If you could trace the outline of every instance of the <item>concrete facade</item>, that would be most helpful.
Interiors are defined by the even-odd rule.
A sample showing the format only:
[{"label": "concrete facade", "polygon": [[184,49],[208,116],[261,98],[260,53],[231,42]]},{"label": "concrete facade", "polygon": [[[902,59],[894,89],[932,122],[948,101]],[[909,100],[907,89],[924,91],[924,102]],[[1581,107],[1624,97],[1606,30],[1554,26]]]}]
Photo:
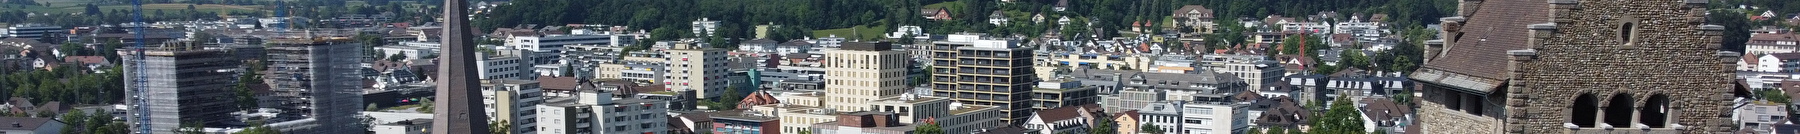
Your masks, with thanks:
[{"label": "concrete facade", "polygon": [[827,61],[822,63],[826,70],[826,81],[824,101],[826,107],[842,111],[852,111],[873,110],[867,102],[874,101],[883,97],[901,95],[908,88],[907,65],[909,56],[906,51],[892,50],[888,43],[849,43],[839,49],[827,49],[824,53]]},{"label": "concrete facade", "polygon": [[707,99],[716,98],[724,94],[727,86],[730,86],[725,76],[730,73],[727,69],[726,64],[726,54],[724,49],[714,48],[705,48],[690,42],[676,43],[673,48],[664,51],[666,67],[665,80],[663,83],[668,90],[692,90],[697,92],[699,98]]},{"label": "concrete facade", "polygon": [[[142,65],[128,53],[121,53],[124,61],[126,87],[144,87],[139,91],[126,90],[127,94],[142,94],[143,98],[133,97],[139,95],[126,95],[125,105],[144,105],[130,107],[126,115],[144,115],[142,116],[127,116],[123,118],[129,124],[137,124],[146,117],[152,133],[170,133],[184,121],[192,121],[202,123],[221,123],[232,119],[227,113],[235,111],[231,93],[227,89],[235,83],[232,73],[218,71],[238,68],[239,63],[231,59],[228,53],[218,50],[145,50],[145,58]],[[147,84],[139,85],[135,82],[139,73],[145,75]],[[143,68],[144,72],[139,72],[131,68]]]},{"label": "concrete facade", "polygon": [[356,126],[357,116],[365,107],[361,95],[363,88],[363,81],[360,69],[362,44],[343,40],[319,40],[297,39],[295,40],[275,40],[268,48],[270,74],[266,77],[279,98],[287,103],[276,107],[288,112],[298,112],[317,119],[317,133],[349,133],[365,131],[364,126]]}]

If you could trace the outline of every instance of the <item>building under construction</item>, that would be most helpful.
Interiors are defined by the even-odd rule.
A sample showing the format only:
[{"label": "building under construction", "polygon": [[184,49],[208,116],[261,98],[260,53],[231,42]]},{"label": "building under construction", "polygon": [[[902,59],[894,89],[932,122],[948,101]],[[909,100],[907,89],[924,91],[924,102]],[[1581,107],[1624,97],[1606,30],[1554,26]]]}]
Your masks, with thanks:
[{"label": "building under construction", "polygon": [[[128,82],[128,87],[139,87],[143,90],[128,90],[132,95],[127,96],[127,100],[145,99],[142,105],[137,101],[125,101],[131,106],[126,121],[135,124],[141,121],[147,121],[151,131],[146,133],[160,134],[171,133],[183,123],[217,124],[230,122],[235,119],[227,113],[236,111],[232,94],[228,89],[235,84],[235,73],[230,71],[237,68],[241,63],[224,50],[203,50],[191,47],[160,47],[145,49],[143,62],[133,58],[124,58],[124,68],[143,67],[141,72],[136,69],[126,69],[126,76],[133,76],[140,73],[146,74],[143,85],[133,82]],[[121,52],[122,57],[132,57],[134,53]],[[136,81],[137,77],[123,77],[128,81]],[[144,130],[138,128],[134,126],[133,130]],[[145,92],[139,96],[137,91]]]},{"label": "building under construction", "polygon": [[281,103],[274,107],[282,109],[290,114],[298,114],[315,119],[317,126],[311,133],[331,133],[335,134],[364,133],[366,126],[356,125],[363,102],[360,96],[364,83],[361,76],[362,44],[351,41],[346,38],[329,38],[275,39],[270,41],[265,51],[268,55],[268,68],[271,73],[265,77]]}]

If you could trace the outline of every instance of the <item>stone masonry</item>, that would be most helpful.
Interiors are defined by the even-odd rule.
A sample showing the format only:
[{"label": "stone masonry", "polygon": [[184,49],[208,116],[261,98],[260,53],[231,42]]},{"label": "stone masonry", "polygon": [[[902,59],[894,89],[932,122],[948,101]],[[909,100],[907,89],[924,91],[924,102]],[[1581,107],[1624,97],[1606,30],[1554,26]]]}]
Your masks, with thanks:
[{"label": "stone masonry", "polygon": [[1458,16],[1443,18],[1444,40],[1427,41],[1426,65],[1409,77],[1421,83],[1420,124],[1424,133],[1615,133],[1632,134],[1721,133],[1731,131],[1730,115],[1734,83],[1732,74],[1739,53],[1720,51],[1722,26],[1704,24],[1706,0],[1462,0]]},{"label": "stone masonry", "polygon": [[[1551,0],[1552,23],[1531,24],[1530,49],[1508,51],[1514,61],[1510,68],[1512,74],[1506,104],[1508,133],[1563,133],[1573,131],[1577,133],[1702,133],[1730,131],[1727,111],[1732,101],[1733,69],[1737,53],[1719,51],[1722,27],[1704,24],[1705,2],[1689,0]],[[1609,124],[1618,128],[1632,128],[1633,130],[1577,129],[1564,128],[1564,123],[1612,120],[1613,114],[1632,114],[1632,124]],[[1575,111],[1578,97],[1588,95],[1597,99],[1592,105],[1603,107],[1595,120],[1577,120]],[[1661,124],[1651,115],[1665,110],[1673,121]],[[1617,111],[1609,108],[1616,107],[1612,101],[1629,101],[1629,111]]]}]

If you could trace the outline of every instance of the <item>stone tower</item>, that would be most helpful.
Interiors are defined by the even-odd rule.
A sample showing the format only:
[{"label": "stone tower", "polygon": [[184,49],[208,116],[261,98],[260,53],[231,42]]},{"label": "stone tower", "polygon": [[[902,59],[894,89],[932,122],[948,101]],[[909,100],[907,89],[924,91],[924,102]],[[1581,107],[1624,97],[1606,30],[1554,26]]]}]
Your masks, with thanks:
[{"label": "stone tower", "polygon": [[1410,77],[1422,85],[1419,89],[1425,101],[1419,103],[1420,124],[1424,133],[1710,133],[1730,131],[1729,113],[1735,88],[1732,73],[1738,53],[1719,51],[1722,27],[1704,24],[1706,0],[1461,0],[1458,16],[1443,18],[1443,40],[1427,41],[1426,64]]},{"label": "stone tower", "polygon": [[443,44],[441,49],[442,55],[439,60],[439,70],[436,83],[437,89],[434,107],[436,112],[433,117],[432,134],[455,134],[490,133],[487,121],[488,116],[482,111],[484,107],[477,80],[475,46],[468,21],[466,0],[446,0],[444,4],[444,18]]}]

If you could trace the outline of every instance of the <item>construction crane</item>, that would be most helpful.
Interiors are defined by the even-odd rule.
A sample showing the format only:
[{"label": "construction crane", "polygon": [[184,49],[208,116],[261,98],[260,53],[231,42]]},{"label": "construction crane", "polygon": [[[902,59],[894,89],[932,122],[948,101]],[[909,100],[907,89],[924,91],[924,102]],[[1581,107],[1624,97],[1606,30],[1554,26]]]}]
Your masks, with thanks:
[{"label": "construction crane", "polygon": [[147,108],[148,101],[145,97],[147,93],[146,85],[148,85],[145,64],[145,33],[142,28],[149,23],[144,23],[141,0],[132,0],[133,20],[133,30],[134,35],[138,40],[133,46],[133,76],[131,89],[133,93],[133,100],[129,101],[135,101],[130,108],[137,111],[131,115],[133,119],[137,121],[132,124],[138,128],[132,133],[143,134],[147,134],[152,132],[149,108]]}]

